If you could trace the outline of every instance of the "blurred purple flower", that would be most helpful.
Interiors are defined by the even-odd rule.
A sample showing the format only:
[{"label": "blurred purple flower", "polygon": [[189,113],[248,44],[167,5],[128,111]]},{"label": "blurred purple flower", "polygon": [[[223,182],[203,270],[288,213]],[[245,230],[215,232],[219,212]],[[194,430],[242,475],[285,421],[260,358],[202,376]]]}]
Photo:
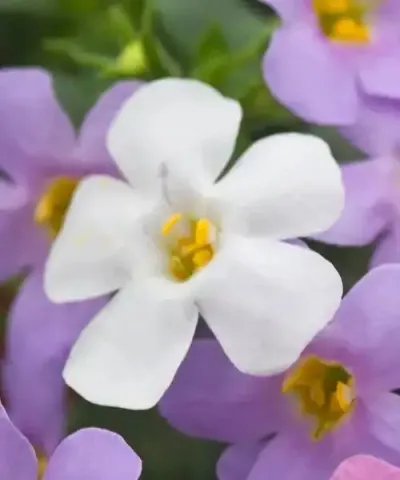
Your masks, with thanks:
[{"label": "blurred purple flower", "polygon": [[400,469],[397,468],[381,460],[371,456],[365,455],[357,455],[346,460],[340,465],[331,478],[331,480],[400,480]]},{"label": "blurred purple flower", "polygon": [[[362,453],[374,455],[395,464],[400,465],[400,398],[390,391],[400,386],[399,351],[400,298],[398,291],[400,280],[400,265],[386,265],[370,272],[347,294],[331,325],[309,345],[298,362],[283,375],[266,378],[245,375],[236,370],[213,340],[197,340],[178,373],[172,386],[161,401],[160,408],[163,415],[175,426],[188,434],[233,443],[224,453],[218,464],[219,480],[328,480],[338,465],[350,456]],[[276,436],[265,445],[265,439],[275,432]]]},{"label": "blurred purple flower", "polygon": [[0,478],[6,480],[68,480],[137,480],[141,472],[141,460],[119,434],[96,428],[89,428],[80,430],[63,440],[48,461],[41,456],[37,458],[34,448],[23,434],[11,422],[2,406],[0,404]]},{"label": "blurred purple flower", "polygon": [[339,219],[328,231],[313,237],[327,243],[345,246],[362,246],[378,240],[376,249],[372,258],[372,266],[387,263],[400,262],[400,101],[370,99],[364,104],[356,123],[352,127],[341,128],[341,133],[357,147],[368,155],[368,159],[352,163],[342,166],[342,176],[345,188],[345,206]]},{"label": "blurred purple flower", "polygon": [[55,305],[48,300],[42,288],[42,271],[45,259],[52,240],[61,226],[64,214],[75,186],[83,175],[103,172],[117,174],[106,150],[104,136],[115,113],[125,98],[129,97],[138,84],[134,82],[118,83],[103,95],[95,107],[88,113],[77,141],[72,126],[56,99],[53,90],[51,76],[41,69],[28,68],[24,69],[2,69],[0,76],[0,282],[27,269],[29,273],[12,306],[8,322],[3,373],[3,392],[11,418],[36,447],[50,454],[62,437],[64,427],[65,389],[61,373],[70,349],[83,327],[105,304],[106,298],[86,302]]},{"label": "blurred purple flower", "polygon": [[398,26],[400,18],[400,2],[396,0],[343,0],[339,1],[325,0],[261,0],[276,10],[283,22],[274,35],[265,57],[263,68],[266,81],[275,97],[295,113],[310,122],[323,124],[344,125],[354,123],[362,100],[359,93],[380,97],[400,99],[400,36]]}]

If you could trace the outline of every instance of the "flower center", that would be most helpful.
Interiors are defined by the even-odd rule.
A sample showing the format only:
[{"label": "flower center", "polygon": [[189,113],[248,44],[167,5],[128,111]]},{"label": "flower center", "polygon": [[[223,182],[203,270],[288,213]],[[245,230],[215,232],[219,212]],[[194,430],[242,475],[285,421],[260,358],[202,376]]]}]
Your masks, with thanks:
[{"label": "flower center", "polygon": [[43,477],[47,466],[47,459],[45,455],[40,451],[36,450],[37,461],[38,467],[38,480],[42,480]]},{"label": "flower center", "polygon": [[208,264],[212,259],[215,252],[213,242],[215,242],[216,230],[212,223],[207,218],[201,218],[196,220],[186,217],[180,213],[175,213],[168,218],[162,226],[161,232],[166,241],[169,258],[168,270],[174,279],[182,282],[187,280],[196,272]]},{"label": "flower center", "polygon": [[354,407],[355,397],[354,379],[344,366],[339,363],[326,361],[316,356],[310,356],[299,362],[294,369],[290,371],[283,384],[282,389],[283,393],[289,393],[295,395],[302,416],[311,417],[316,422],[311,436],[314,440],[318,440],[338,426],[351,412]]},{"label": "flower center", "polygon": [[73,194],[79,180],[75,178],[67,176],[60,176],[51,182],[44,191],[37,204],[34,214],[34,219],[36,223],[45,227],[52,239],[56,237],[61,228]]},{"label": "flower center", "polygon": [[330,40],[336,42],[361,45],[369,43],[371,39],[370,27],[366,20],[366,16],[380,0],[312,0],[313,4],[313,8],[317,17],[319,26],[323,34]]}]

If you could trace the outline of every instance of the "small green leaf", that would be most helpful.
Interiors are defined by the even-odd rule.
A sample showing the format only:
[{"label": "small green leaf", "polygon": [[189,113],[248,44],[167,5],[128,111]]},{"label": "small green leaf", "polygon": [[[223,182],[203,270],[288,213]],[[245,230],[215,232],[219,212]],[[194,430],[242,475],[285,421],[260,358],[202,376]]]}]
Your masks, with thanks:
[{"label": "small green leaf", "polygon": [[197,51],[194,56],[193,63],[194,68],[217,57],[224,56],[229,53],[229,46],[226,40],[221,25],[216,24],[209,27],[205,32],[204,36],[201,39]]}]

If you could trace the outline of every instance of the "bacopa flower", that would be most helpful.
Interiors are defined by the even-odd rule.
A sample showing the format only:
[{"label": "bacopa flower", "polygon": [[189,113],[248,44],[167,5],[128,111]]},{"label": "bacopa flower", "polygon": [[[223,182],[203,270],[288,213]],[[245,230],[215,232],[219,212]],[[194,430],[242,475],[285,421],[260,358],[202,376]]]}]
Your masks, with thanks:
[{"label": "bacopa flower", "polygon": [[28,440],[16,427],[8,417],[2,406],[0,404],[0,478],[10,480],[137,480],[141,472],[141,460],[137,455],[121,437],[115,433],[106,430],[95,428],[82,429],[64,439],[50,458],[47,459],[36,452]]},{"label": "bacopa flower", "polygon": [[400,480],[400,469],[389,464],[377,458],[366,455],[357,455],[346,460],[341,464],[332,476],[331,480]]},{"label": "bacopa flower", "polygon": [[143,87],[126,103],[114,121],[108,136],[108,145],[117,164],[132,185],[102,175],[85,180],[78,188],[63,228],[53,247],[47,266],[45,285],[50,298],[57,302],[82,299],[121,290],[82,333],[73,350],[64,371],[66,382],[84,397],[95,403],[136,409],[153,407],[168,386],[191,343],[200,311],[232,360],[241,370],[261,374],[280,371],[294,361],[311,338],[330,320],[340,301],[342,287],[340,278],[333,266],[310,249],[278,241],[322,229],[340,214],[343,199],[339,170],[326,144],[316,137],[296,134],[280,135],[259,141],[246,152],[232,171],[221,181],[214,183],[233,152],[241,116],[240,106],[205,84],[192,80],[164,79]]},{"label": "bacopa flower", "polygon": [[60,440],[64,427],[65,388],[61,374],[70,347],[85,324],[105,303],[104,299],[65,305],[56,305],[49,301],[43,291],[43,265],[50,246],[61,225],[72,194],[80,179],[88,173],[101,172],[115,173],[115,168],[105,147],[105,136],[110,120],[125,98],[131,96],[137,84],[133,82],[120,83],[104,94],[97,105],[87,115],[77,141],[71,124],[55,98],[51,78],[45,71],[38,69],[2,69],[0,73],[0,190],[0,279],[4,280],[11,275],[27,271],[29,272],[12,305],[7,325],[4,366],[2,373],[2,390],[12,419],[35,446],[49,453]]},{"label": "bacopa flower", "polygon": [[332,244],[348,246],[360,246],[376,241],[377,245],[376,249],[371,260],[372,266],[400,261],[400,157],[399,153],[400,139],[400,101],[395,102],[369,99],[362,109],[355,125],[341,129],[342,134],[356,146],[368,155],[368,159],[342,166],[342,173],[345,190],[345,206],[339,219],[328,231],[315,237],[319,240]]},{"label": "bacopa flower", "polygon": [[353,123],[356,119],[363,94],[385,98],[400,98],[400,88],[398,80],[400,73],[400,37],[398,31],[398,24],[400,17],[400,3],[396,0],[261,0],[276,9],[282,20],[282,25],[275,33],[265,57],[263,68],[266,81],[276,98],[298,115],[311,122],[318,123],[342,125]]},{"label": "bacopa flower", "polygon": [[[234,368],[214,340],[197,340],[193,346],[170,388],[160,403],[161,412],[174,426],[189,434],[233,443],[219,460],[218,471],[220,480],[282,480],[328,480],[340,463],[348,457],[359,454],[373,455],[400,466],[400,397],[390,392],[400,385],[400,373],[398,362],[400,296],[399,298],[400,265],[386,265],[371,271],[346,295],[332,323],[311,342],[297,362],[283,374],[268,378],[254,377],[242,374]],[[265,442],[275,432],[275,437]]]}]

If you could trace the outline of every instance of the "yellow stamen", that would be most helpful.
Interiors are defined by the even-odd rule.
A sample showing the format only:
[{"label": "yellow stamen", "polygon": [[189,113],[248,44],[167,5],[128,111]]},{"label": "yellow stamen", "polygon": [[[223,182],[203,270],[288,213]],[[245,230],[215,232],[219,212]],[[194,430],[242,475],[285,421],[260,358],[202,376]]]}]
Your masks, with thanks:
[{"label": "yellow stamen", "polygon": [[46,469],[47,467],[48,462],[46,457],[40,450],[36,450],[37,461],[38,469],[38,480],[42,480],[43,477]]},{"label": "yellow stamen", "polygon": [[38,224],[46,228],[51,238],[55,239],[62,226],[63,222],[73,194],[78,183],[78,180],[74,178],[66,176],[61,176],[52,181],[45,190],[38,202],[34,214],[34,221]]},{"label": "yellow stamen", "polygon": [[178,213],[175,213],[165,221],[163,225],[162,226],[162,234],[165,236],[169,234],[173,228],[182,218],[182,214]]},{"label": "yellow stamen", "polygon": [[283,393],[289,393],[294,395],[298,403],[300,414],[314,419],[315,425],[311,436],[314,440],[318,440],[335,428],[344,420],[353,409],[355,400],[354,380],[350,373],[339,363],[324,360],[314,355],[303,359],[289,373],[282,386]]},{"label": "yellow stamen", "polygon": [[353,18],[344,17],[337,21],[334,26],[332,30],[332,37],[342,41],[346,41],[352,43],[364,43],[368,42],[369,38],[369,30],[367,26],[362,24],[357,23]]},{"label": "yellow stamen", "polygon": [[[188,279],[196,272],[207,265],[212,259],[214,255],[214,248],[210,241],[210,231],[213,227],[207,218],[202,218],[195,220],[186,218],[180,213],[175,213],[164,222],[161,227],[161,233],[165,237],[170,255],[169,266],[169,271],[176,280],[180,281],[184,281]],[[178,232],[173,232],[173,228],[178,222],[182,223],[181,227]]]},{"label": "yellow stamen", "polygon": [[207,265],[211,260],[213,256],[213,253],[211,249],[209,249],[205,248],[205,249],[199,251],[193,255],[193,259],[192,260],[196,267],[203,267]]},{"label": "yellow stamen", "polygon": [[207,245],[209,236],[210,222],[206,219],[203,218],[198,220],[196,225],[195,240],[196,244],[200,246]]},{"label": "yellow stamen", "polygon": [[360,0],[313,0],[313,6],[321,32],[331,41],[352,44],[362,45],[370,42],[371,38],[370,26],[367,20],[367,15],[375,9],[378,5],[380,0],[372,0],[368,1]]},{"label": "yellow stamen", "polygon": [[353,397],[351,388],[347,385],[345,383],[339,382],[336,389],[336,397],[339,405],[341,409],[345,412],[348,410],[352,403],[354,399]]}]

